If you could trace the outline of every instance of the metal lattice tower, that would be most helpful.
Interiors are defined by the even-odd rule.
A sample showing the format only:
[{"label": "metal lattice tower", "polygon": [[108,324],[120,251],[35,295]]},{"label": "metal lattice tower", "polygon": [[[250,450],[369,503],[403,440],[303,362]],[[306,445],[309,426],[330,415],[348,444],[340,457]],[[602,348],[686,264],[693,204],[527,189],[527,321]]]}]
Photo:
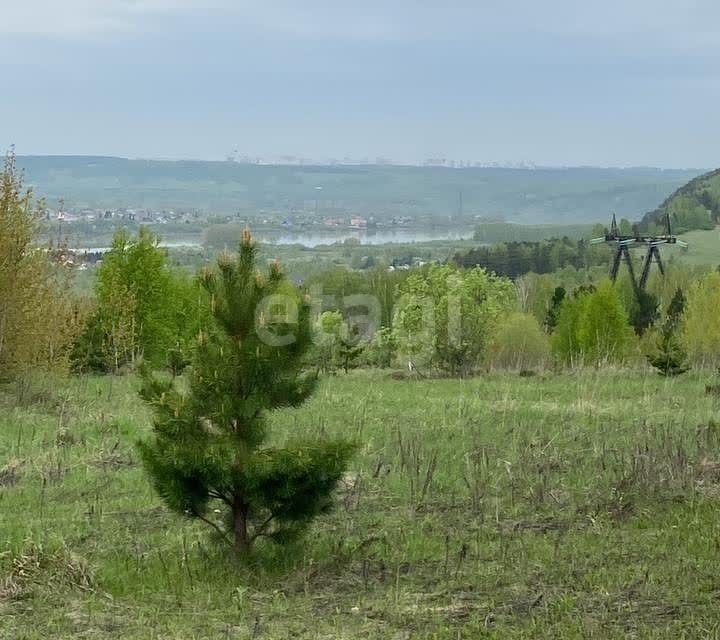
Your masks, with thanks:
[{"label": "metal lattice tower", "polygon": [[[666,234],[651,236],[645,236],[637,233],[630,235],[624,235],[620,233],[615,214],[613,214],[610,229],[605,236],[591,240],[591,244],[599,244],[603,243],[614,244],[616,248],[611,265],[610,274],[611,279],[614,283],[617,278],[621,264],[624,261],[628,269],[632,284],[636,294],[645,290],[653,260],[657,263],[660,273],[664,276],[665,270],[659,248],[663,245],[678,245],[685,248],[689,246],[672,233],[669,214],[666,214],[665,225]],[[636,276],[630,249],[639,246],[647,247],[639,280]]]}]

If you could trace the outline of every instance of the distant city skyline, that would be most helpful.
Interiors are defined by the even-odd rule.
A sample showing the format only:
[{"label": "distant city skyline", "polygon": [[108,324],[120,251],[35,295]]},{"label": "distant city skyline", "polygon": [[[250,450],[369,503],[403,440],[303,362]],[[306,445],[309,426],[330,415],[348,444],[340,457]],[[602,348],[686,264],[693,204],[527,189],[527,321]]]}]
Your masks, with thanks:
[{"label": "distant city skyline", "polygon": [[[109,154],[16,154],[19,159],[26,158],[116,158],[126,160],[157,162],[232,162],[243,165],[280,166],[356,166],[425,167],[443,167],[457,169],[484,168],[530,170],[585,169],[613,169],[622,170],[643,169],[663,171],[689,171],[706,172],[714,167],[684,167],[674,166],[663,167],[655,165],[578,165],[566,164],[562,165],[540,164],[527,161],[510,162],[431,158],[415,160],[401,160],[390,158],[331,158],[300,156],[289,154],[283,154],[276,156],[235,156],[231,154],[223,158],[204,158],[157,156],[138,156],[134,157]],[[15,151],[15,144],[10,146]]]},{"label": "distant city skyline", "polygon": [[492,165],[694,168],[720,166],[720,130],[716,109],[720,102],[720,6],[707,0],[573,2],[568,0],[498,2],[371,0],[361,3],[222,0],[27,0],[3,6],[0,24],[0,72],[9,98],[0,101],[0,149],[14,144],[19,155],[98,155],[137,158],[223,160],[236,155],[246,158],[304,157],[319,162],[386,158],[396,164],[419,164],[443,158]]}]

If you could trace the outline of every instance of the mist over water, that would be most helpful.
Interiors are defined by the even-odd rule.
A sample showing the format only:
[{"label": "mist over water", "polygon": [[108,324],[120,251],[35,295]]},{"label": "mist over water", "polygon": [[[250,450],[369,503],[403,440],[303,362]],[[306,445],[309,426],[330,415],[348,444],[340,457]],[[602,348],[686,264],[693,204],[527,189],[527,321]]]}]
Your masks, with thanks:
[{"label": "mist over water", "polygon": [[407,229],[394,231],[389,230],[377,231],[349,231],[334,233],[330,232],[288,233],[275,234],[259,232],[256,237],[261,242],[283,245],[301,245],[307,247],[313,247],[344,242],[348,240],[357,240],[360,244],[375,245],[390,243],[407,243],[424,242],[440,240],[458,240],[471,239],[474,232],[470,229],[465,231],[461,230],[420,231]]},{"label": "mist over water", "polygon": [[[378,245],[390,243],[406,244],[445,240],[463,240],[472,239],[474,230],[452,230],[424,231],[407,229],[395,231],[386,230],[377,232],[372,231],[368,232],[359,230],[336,232],[300,232],[296,233],[267,231],[254,234],[257,241],[268,244],[281,245],[298,245],[311,248],[323,245],[330,245],[352,240],[364,245]],[[169,249],[200,249],[204,246],[200,241],[185,240],[161,242],[159,246]],[[110,246],[77,247],[90,253],[104,253],[110,250]]]}]

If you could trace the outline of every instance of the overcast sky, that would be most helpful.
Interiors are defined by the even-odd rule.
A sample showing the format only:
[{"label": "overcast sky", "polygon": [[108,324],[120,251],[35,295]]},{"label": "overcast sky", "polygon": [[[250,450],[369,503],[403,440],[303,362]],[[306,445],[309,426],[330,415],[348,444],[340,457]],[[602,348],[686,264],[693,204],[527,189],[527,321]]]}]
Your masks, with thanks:
[{"label": "overcast sky", "polygon": [[301,155],[315,158],[384,157],[417,162],[430,157],[559,165],[710,167],[720,166],[720,4],[715,0],[554,0],[425,1],[421,0],[295,0],[0,0],[0,147],[15,144],[19,154],[95,154],[146,157],[223,159],[237,147],[241,155]]}]

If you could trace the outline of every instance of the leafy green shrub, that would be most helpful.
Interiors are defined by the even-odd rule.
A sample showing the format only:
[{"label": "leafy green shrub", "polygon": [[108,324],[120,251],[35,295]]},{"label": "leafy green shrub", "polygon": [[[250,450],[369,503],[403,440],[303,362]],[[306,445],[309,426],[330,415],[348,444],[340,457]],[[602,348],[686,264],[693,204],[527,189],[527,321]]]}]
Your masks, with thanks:
[{"label": "leafy green shrub", "polygon": [[117,372],[126,365],[144,359],[154,367],[165,367],[178,374],[187,363],[192,342],[202,322],[203,310],[207,305],[200,287],[183,274],[168,267],[165,251],[159,246],[159,238],[146,228],[142,226],[137,237],[130,237],[123,228],[115,234],[111,251],[107,253],[99,270],[96,288],[97,305],[74,344],[71,355],[72,369],[77,372]]},{"label": "leafy green shrub", "polygon": [[503,368],[521,370],[527,370],[537,367],[541,367],[548,362],[550,354],[550,347],[548,338],[533,315],[518,312],[510,315],[499,323],[490,341],[489,352],[489,364],[494,368]]},{"label": "leafy green shrub", "polygon": [[488,337],[501,317],[516,306],[516,290],[510,280],[490,273],[479,267],[466,271],[447,265],[432,265],[428,270],[411,274],[399,288],[400,298],[397,303],[393,327],[393,333],[400,353],[411,360],[426,364],[432,364],[453,375],[463,375],[472,371],[482,360],[485,355]]},{"label": "leafy green shrub", "polygon": [[629,324],[628,316],[611,281],[605,281],[596,289],[581,289],[573,296],[565,299],[560,308],[552,344],[553,350],[558,358],[566,363],[575,363],[596,364],[621,361],[628,355],[634,342],[633,332]]},{"label": "leafy green shrub", "polygon": [[711,364],[716,365],[720,360],[720,295],[720,273],[710,272],[706,276],[692,284],[688,292],[682,324],[682,342],[693,362],[699,364]]},{"label": "leafy green shrub", "polygon": [[372,367],[385,368],[391,367],[395,359],[397,350],[397,345],[391,328],[386,327],[381,327],[375,334],[363,352],[363,359],[364,363]]}]

